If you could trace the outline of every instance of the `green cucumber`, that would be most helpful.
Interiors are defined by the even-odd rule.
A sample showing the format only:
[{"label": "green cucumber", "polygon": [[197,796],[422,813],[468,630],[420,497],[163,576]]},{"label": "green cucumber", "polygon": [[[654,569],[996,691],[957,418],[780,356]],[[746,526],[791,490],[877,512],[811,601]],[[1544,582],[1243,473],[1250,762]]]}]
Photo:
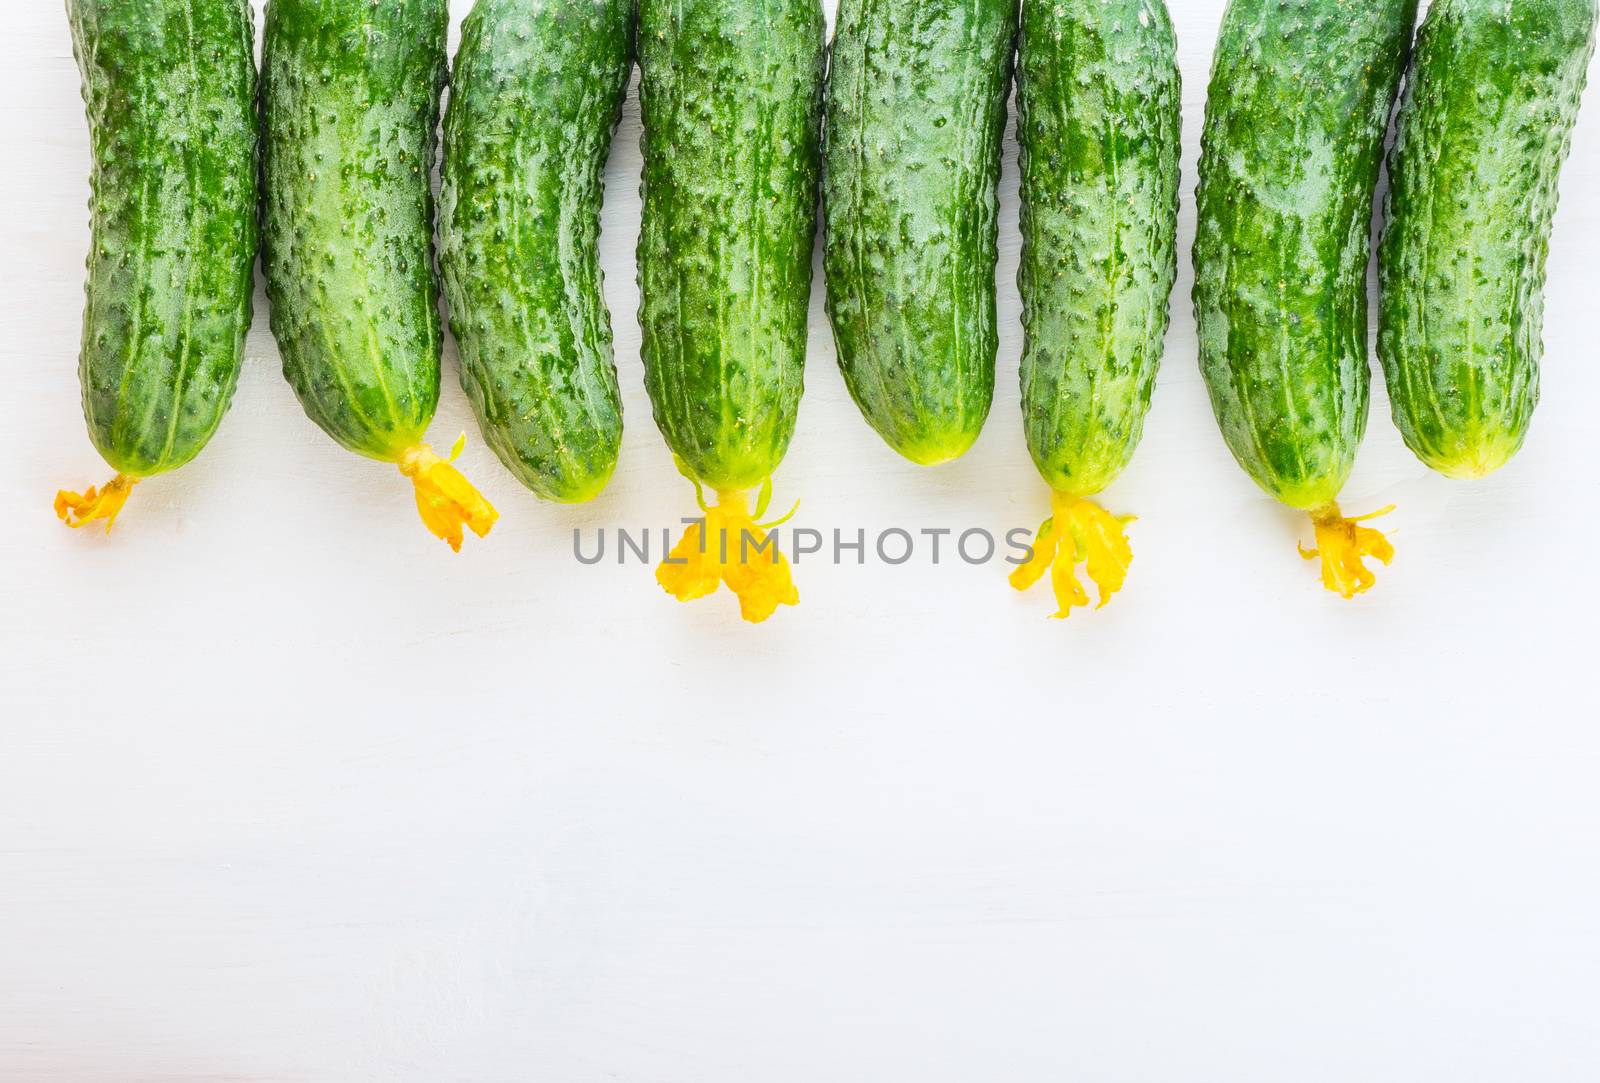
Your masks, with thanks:
[{"label": "green cucumber", "polygon": [[165,0],[134,4],[105,0],[70,0],[67,7],[92,137],[92,246],[89,253],[80,370],[84,411],[93,444],[120,477],[103,493],[61,494],[57,510],[71,526],[102,518],[109,526],[133,481],[186,465],[205,447],[229,407],[237,382],[252,311],[253,268],[257,241],[254,35],[250,6],[242,0]]},{"label": "green cucumber", "polygon": [[744,491],[758,486],[775,471],[793,435],[803,379],[819,167],[820,112],[825,30],[819,0],[640,0],[639,51],[644,132],[643,209],[638,253],[643,359],[655,418],[669,446],[693,478],[720,491]]},{"label": "green cucumber", "polygon": [[390,462],[421,441],[438,405],[441,341],[432,253],[432,212],[429,176],[435,157],[439,99],[445,80],[446,0],[273,0],[267,5],[262,90],[264,137],[263,243],[272,324],[288,379],[310,418],[350,451]]},{"label": "green cucumber", "polygon": [[1019,53],[1018,99],[1023,249],[1019,275],[1025,337],[1021,366],[1025,431],[1034,462],[1051,489],[1078,497],[1094,496],[1124,470],[1141,438],[1170,315],[1170,294],[1175,277],[1181,110],[1175,36],[1163,0],[1062,0],[1025,6]]},{"label": "green cucumber", "polygon": [[1593,0],[1435,0],[1421,28],[1391,156],[1387,224],[1379,254],[1382,294],[1379,346],[1395,421],[1409,447],[1430,467],[1453,478],[1478,478],[1502,466],[1522,447],[1538,399],[1545,265],[1559,182],[1594,46],[1597,9]]},{"label": "green cucumber", "polygon": [[622,430],[622,414],[598,252],[603,170],[631,72],[633,0],[480,0],[464,22],[445,125],[440,258],[462,365],[462,378],[487,442],[517,478],[545,499],[579,503],[599,494],[616,466]]},{"label": "green cucumber", "polygon": [[[683,601],[699,598],[725,584],[737,594],[746,620],[763,621],[780,605],[798,602],[786,562],[772,549],[750,558],[745,537],[768,541],[757,523],[770,494],[770,479],[792,439],[803,382],[820,157],[820,126],[826,26],[819,0],[640,0],[639,11],[644,204],[638,252],[643,358],[655,420],[685,475],[720,494],[702,525],[690,528],[658,573],[658,582]],[[747,506],[747,490],[763,487],[754,518]],[[716,532],[725,544],[707,541]]]},{"label": "green cucumber", "polygon": [[270,0],[267,8],[261,103],[263,128],[263,251],[273,328],[287,377],[309,417],[347,450],[396,465],[415,485],[419,512],[430,531],[459,550],[464,526],[483,537],[498,516],[488,502],[422,440],[438,403],[442,333],[438,314],[430,175],[436,156],[439,98],[446,80],[447,3],[443,0]]},{"label": "green cucumber", "polygon": [[1024,427],[1033,461],[1053,492],[1054,515],[1041,527],[1032,560],[1012,577],[1022,590],[1053,569],[1061,617],[1088,601],[1072,569],[1082,559],[1104,602],[1121,586],[1131,555],[1119,521],[1091,500],[1123,472],[1140,440],[1170,317],[1170,296],[1175,277],[1181,118],[1180,79],[1173,26],[1162,0],[1058,0],[1024,4],[1018,63],[1018,136],[1020,147],[1023,252],[1019,275],[1025,337],[1021,368]]},{"label": "green cucumber", "polygon": [[995,273],[998,252],[997,187],[1017,19],[1017,0],[976,0],[967,4],[929,4],[921,0],[840,0],[827,89],[824,198],[827,307],[847,388],[866,419],[892,448],[915,463],[932,465],[958,458],[976,441],[991,408],[997,347]]},{"label": "green cucumber", "polygon": [[1326,582],[1346,595],[1371,586],[1370,572],[1354,573],[1348,561],[1357,530],[1339,515],[1335,501],[1347,480],[1366,424],[1369,398],[1366,279],[1373,198],[1387,125],[1415,23],[1416,0],[1231,0],[1219,35],[1209,91],[1199,173],[1194,297],[1202,369],[1220,428],[1233,455],[1262,489],[1291,507],[1311,511],[1316,519]]}]

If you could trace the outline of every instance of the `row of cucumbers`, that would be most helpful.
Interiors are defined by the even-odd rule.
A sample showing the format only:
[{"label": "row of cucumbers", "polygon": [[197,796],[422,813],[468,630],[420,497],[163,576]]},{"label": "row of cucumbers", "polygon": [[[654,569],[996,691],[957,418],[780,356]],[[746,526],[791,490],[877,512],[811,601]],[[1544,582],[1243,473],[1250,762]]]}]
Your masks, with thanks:
[{"label": "row of cucumbers", "polygon": [[[786,563],[764,535],[772,478],[792,438],[803,381],[813,242],[821,194],[828,310],[846,383],[864,416],[890,446],[918,464],[948,462],[972,446],[991,409],[996,353],[997,177],[1013,72],[1022,160],[1023,428],[1053,502],[1017,587],[1050,575],[1062,615],[1090,602],[1080,565],[1104,602],[1120,588],[1132,558],[1124,523],[1094,500],[1125,468],[1139,442],[1167,327],[1175,272],[1181,116],[1174,31],[1160,0],[840,0],[830,64],[819,0],[479,0],[464,25],[444,127],[438,256],[467,391],[487,441],[512,473],[542,498],[577,503],[600,493],[618,460],[622,412],[597,248],[603,170],[635,59],[640,64],[645,200],[638,247],[645,380],[657,423],[704,511],[657,573],[662,586],[685,601],[729,586],[750,621],[799,600]],[[1368,418],[1367,230],[1388,121],[1404,81],[1379,265],[1383,298],[1379,349],[1400,431],[1427,465],[1456,478],[1485,475],[1521,447],[1538,392],[1544,263],[1558,183],[1594,42],[1597,0],[1434,0],[1412,49],[1417,0],[1230,0],[1216,51],[1204,130],[1194,262],[1201,363],[1222,432],[1239,463],[1274,497],[1311,514],[1325,585],[1349,598],[1374,582],[1363,560],[1393,555],[1384,537],[1337,507]],[[90,436],[118,476],[102,488],[57,496],[56,511],[71,525],[114,520],[136,481],[190,462],[218,427],[239,376],[259,240],[283,367],[310,418],[350,451],[394,464],[413,482],[423,521],[454,547],[494,525],[496,511],[424,438],[438,402],[441,350],[430,182],[446,68],[446,0],[269,0],[259,88],[247,0],[68,0],[94,146],[93,215],[81,373]]]}]

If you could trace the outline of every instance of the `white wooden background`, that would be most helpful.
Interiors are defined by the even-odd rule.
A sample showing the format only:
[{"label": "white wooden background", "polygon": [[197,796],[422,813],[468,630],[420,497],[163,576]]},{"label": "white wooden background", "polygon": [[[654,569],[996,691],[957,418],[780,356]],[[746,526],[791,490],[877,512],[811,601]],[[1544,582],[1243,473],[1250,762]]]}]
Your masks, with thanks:
[{"label": "white wooden background", "polygon": [[[235,410],[198,463],[140,488],[114,536],[63,530],[48,508],[56,487],[102,481],[106,472],[83,433],[75,369],[86,224],[87,139],[60,2],[10,2],[1,43],[1,358],[8,455],[0,480],[0,1080],[350,1080],[683,1083],[1581,1082],[1600,1078],[1600,698],[1595,683],[1600,514],[1600,379],[1593,310],[1600,291],[1600,103],[1591,91],[1574,143],[1551,254],[1545,398],[1527,451],[1505,472],[1471,485],[1430,476],[1400,444],[1380,392],[1347,507],[1400,506],[1385,524],[1400,553],[1373,593],[1352,605],[1325,593],[1293,550],[1304,524],[1260,494],[1223,449],[1197,374],[1186,255],[1148,438],[1109,502],[1140,515],[1129,587],[1109,610],[1051,623],[1047,594],[1013,595],[999,565],[801,566],[803,605],[756,629],[738,622],[728,595],[687,608],[664,596],[645,567],[579,567],[571,556],[572,528],[673,524],[691,501],[650,421],[641,379],[632,252],[639,208],[637,106],[631,102],[610,167],[604,254],[629,426],[617,481],[591,508],[545,507],[521,491],[474,436],[464,464],[504,513],[494,536],[456,556],[421,530],[400,477],[340,451],[305,419],[280,374],[262,297]],[[899,462],[861,423],[837,373],[817,293],[807,396],[777,496],[818,529],[1033,526],[1045,506],[1017,424],[1016,149],[1007,145],[999,393],[989,430],[966,461],[930,472]],[[1173,0],[1185,80],[1185,254],[1204,85],[1222,0]],[[450,359],[437,439],[474,427]]]}]

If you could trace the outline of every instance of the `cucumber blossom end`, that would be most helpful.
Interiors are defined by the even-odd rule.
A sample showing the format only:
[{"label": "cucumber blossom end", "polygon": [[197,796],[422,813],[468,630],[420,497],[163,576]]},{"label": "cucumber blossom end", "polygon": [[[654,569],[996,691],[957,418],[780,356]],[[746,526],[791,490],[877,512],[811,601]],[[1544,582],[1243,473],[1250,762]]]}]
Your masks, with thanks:
[{"label": "cucumber blossom end", "polygon": [[678,601],[689,602],[714,594],[724,583],[738,598],[743,619],[751,623],[765,622],[781,605],[798,606],[800,598],[779,543],[768,533],[792,517],[799,505],[776,521],[760,521],[770,505],[772,488],[770,479],[760,488],[752,514],[748,493],[741,491],[719,491],[716,505],[708,505],[698,482],[695,488],[704,519],[691,524],[656,572],[657,582]]},{"label": "cucumber blossom end", "polygon": [[135,486],[141,479],[120,472],[113,480],[100,487],[92,486],[82,493],[66,490],[58,491],[54,501],[54,513],[67,526],[78,529],[97,521],[104,521],[106,534],[110,533],[117,518]]},{"label": "cucumber blossom end", "polygon": [[453,464],[464,450],[465,434],[456,440],[447,458],[440,458],[428,444],[418,444],[401,453],[395,462],[401,473],[413,481],[419,514],[430,532],[459,552],[464,541],[464,529],[469,529],[480,538],[486,537],[498,519],[498,512]]},{"label": "cucumber blossom end", "polygon": [[1073,609],[1092,604],[1085,586],[1078,580],[1077,570],[1080,564],[1099,594],[1096,609],[1105,607],[1123,586],[1134,555],[1125,529],[1137,517],[1113,515],[1096,501],[1056,491],[1052,493],[1052,516],[1044,521],[1037,531],[1030,559],[1011,574],[1010,583],[1017,591],[1026,591],[1048,573],[1058,605],[1055,619],[1068,619]]},{"label": "cucumber blossom end", "polygon": [[1379,530],[1361,524],[1388,514],[1395,508],[1391,505],[1366,515],[1350,518],[1344,517],[1337,503],[1330,503],[1310,514],[1315,534],[1315,548],[1300,547],[1301,554],[1306,560],[1320,559],[1324,587],[1348,600],[1370,589],[1376,582],[1375,576],[1365,565],[1365,559],[1371,556],[1385,565],[1392,563],[1395,552],[1393,546]]}]

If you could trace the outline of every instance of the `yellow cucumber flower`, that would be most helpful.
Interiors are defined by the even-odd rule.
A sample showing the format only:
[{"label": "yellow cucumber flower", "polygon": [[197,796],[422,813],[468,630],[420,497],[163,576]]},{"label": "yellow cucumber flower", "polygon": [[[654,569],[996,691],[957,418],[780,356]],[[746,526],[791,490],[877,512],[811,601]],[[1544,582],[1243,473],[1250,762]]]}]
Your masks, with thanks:
[{"label": "yellow cucumber flower", "polygon": [[423,522],[435,536],[446,542],[458,553],[464,540],[464,526],[481,538],[487,536],[498,518],[498,512],[452,464],[463,452],[466,437],[463,433],[454,444],[447,460],[437,456],[429,445],[419,444],[403,452],[396,461],[401,473],[413,481],[417,506]]},{"label": "yellow cucumber flower", "polygon": [[1387,566],[1394,558],[1394,548],[1379,530],[1359,525],[1394,511],[1393,504],[1365,516],[1344,518],[1336,502],[1311,513],[1317,548],[1299,547],[1302,556],[1309,560],[1321,557],[1322,583],[1329,590],[1349,599],[1370,589],[1375,583],[1375,575],[1364,565],[1364,558],[1371,555]]},{"label": "yellow cucumber flower", "polygon": [[90,487],[83,494],[66,490],[59,491],[54,501],[54,512],[65,524],[75,529],[83,527],[94,521],[104,520],[106,533],[110,533],[115,521],[139,479],[119,472],[116,477],[101,488]]},{"label": "yellow cucumber flower", "polygon": [[656,571],[657,582],[669,593],[684,603],[711,595],[724,583],[738,598],[743,619],[756,624],[770,618],[780,605],[798,606],[799,595],[777,539],[766,533],[790,518],[794,511],[774,522],[762,523],[757,521],[766,511],[771,499],[771,479],[762,485],[753,515],[748,508],[747,494],[738,491],[720,492],[716,506],[707,506],[698,482],[695,489],[704,519],[691,525]]},{"label": "yellow cucumber flower", "polygon": [[1036,535],[1031,559],[1011,574],[1010,583],[1016,589],[1024,592],[1049,572],[1058,606],[1054,618],[1067,619],[1074,607],[1088,607],[1090,597],[1077,577],[1076,569],[1081,563],[1100,595],[1097,608],[1104,607],[1124,584],[1133,553],[1124,527],[1135,520],[1132,516],[1115,517],[1094,501],[1056,492],[1052,494],[1052,516],[1041,525]]}]

